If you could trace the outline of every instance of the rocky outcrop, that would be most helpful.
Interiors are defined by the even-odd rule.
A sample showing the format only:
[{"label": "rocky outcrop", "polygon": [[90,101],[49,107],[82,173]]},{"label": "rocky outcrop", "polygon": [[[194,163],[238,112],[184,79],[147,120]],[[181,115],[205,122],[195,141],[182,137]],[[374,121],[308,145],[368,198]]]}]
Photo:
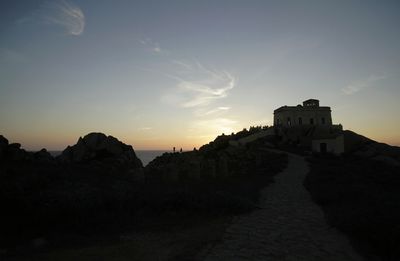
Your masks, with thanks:
[{"label": "rocky outcrop", "polygon": [[75,145],[67,147],[58,158],[61,162],[69,162],[82,163],[111,161],[120,165],[129,165],[133,168],[143,168],[142,163],[133,150],[132,146],[123,143],[117,139],[111,136],[108,136],[102,133],[90,133],[83,137],[80,137]]},{"label": "rocky outcrop", "polygon": [[[136,156],[132,147],[121,142],[116,138],[99,133],[91,133],[78,140],[77,144],[70,146],[55,160],[46,149],[35,152],[25,152],[18,143],[9,144],[8,140],[0,135],[0,149],[1,153],[0,164],[0,206],[2,206],[2,213],[0,225],[0,244],[12,237],[17,243],[23,236],[26,243],[33,239],[32,244],[33,248],[41,248],[48,244],[42,235],[48,232],[54,233],[54,229],[64,231],[60,224],[69,231],[71,227],[78,231],[98,231],[106,225],[114,222],[118,224],[124,222],[140,205],[136,199],[136,195],[142,189],[144,178],[142,163]],[[14,237],[16,230],[21,227],[26,228],[21,236]],[[28,216],[29,222],[25,221]]]},{"label": "rocky outcrop", "polygon": [[50,153],[45,149],[43,149],[37,152],[28,152],[21,148],[21,143],[10,143],[4,136],[0,135],[0,162],[22,162],[26,163],[31,162],[39,162],[41,163],[54,161],[54,159]]},{"label": "rocky outcrop", "polygon": [[53,156],[44,148],[39,151],[34,153],[33,155],[35,160],[37,161],[44,162],[49,162],[54,160]]}]

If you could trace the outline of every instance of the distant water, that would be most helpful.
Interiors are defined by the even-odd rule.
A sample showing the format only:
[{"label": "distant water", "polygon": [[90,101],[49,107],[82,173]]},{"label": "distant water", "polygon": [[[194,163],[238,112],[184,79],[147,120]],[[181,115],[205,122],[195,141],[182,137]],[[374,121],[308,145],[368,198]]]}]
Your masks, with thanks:
[{"label": "distant water", "polygon": [[138,158],[142,161],[143,165],[144,166],[145,166],[154,159],[158,156],[159,156],[166,152],[170,152],[172,151],[158,150],[135,150],[135,152]]},{"label": "distant water", "polygon": [[[158,156],[159,156],[166,152],[170,152],[171,151],[159,150],[135,150],[135,152],[138,158],[142,161],[143,165],[144,166],[148,165],[147,164]],[[62,151],[49,151],[50,154],[54,157],[55,157],[61,154]]]}]

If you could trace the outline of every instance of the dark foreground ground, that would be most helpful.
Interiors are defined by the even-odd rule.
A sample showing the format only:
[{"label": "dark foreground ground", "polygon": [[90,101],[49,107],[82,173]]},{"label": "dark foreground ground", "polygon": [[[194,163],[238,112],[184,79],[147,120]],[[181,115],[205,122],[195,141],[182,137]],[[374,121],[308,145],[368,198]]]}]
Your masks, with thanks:
[{"label": "dark foreground ground", "polygon": [[80,235],[75,234],[67,235],[64,234],[64,239],[57,238],[57,245],[50,241],[48,245],[39,248],[21,249],[21,252],[17,255],[5,257],[1,260],[43,260],[48,261],[59,260],[64,261],[74,260],[78,261],[97,260],[111,260],[109,261],[119,260],[195,260],[195,256],[203,249],[209,246],[217,243],[220,239],[226,227],[231,222],[231,217],[227,215],[214,217],[177,214],[161,216],[137,225],[136,229],[131,229],[118,234]]},{"label": "dark foreground ground", "polygon": [[351,239],[353,246],[369,260],[400,260],[400,195],[399,191],[400,183],[400,167],[388,165],[378,161],[348,155],[344,157],[318,157],[310,159],[311,170],[304,183],[314,199],[323,209],[329,224],[337,228],[344,233]]},{"label": "dark foreground ground", "polygon": [[[249,213],[259,208],[260,191],[274,181],[274,176],[286,167],[287,155],[269,152],[264,147],[274,141],[261,139],[241,147],[230,146],[230,141],[250,135],[252,131],[242,131],[235,135],[221,136],[198,150],[182,153],[166,153],[144,168],[136,166],[134,175],[130,172],[129,163],[121,165],[118,157],[111,158],[100,150],[96,158],[90,161],[65,163],[54,160],[44,161],[0,161],[0,203],[2,210],[0,217],[0,260],[194,260],[195,255],[220,242],[222,235],[234,216]],[[399,157],[398,148],[367,141],[369,145],[365,149],[340,157],[327,156],[309,157],[310,170],[304,182],[314,201],[322,207],[329,224],[337,228],[349,237],[354,247],[368,260],[400,260],[400,194],[398,190],[400,183],[400,167],[390,164]],[[9,145],[16,152],[22,152],[13,145]],[[304,155],[308,154],[304,151],[300,151]]]},{"label": "dark foreground ground", "polygon": [[0,171],[1,203],[4,209],[0,224],[0,260],[190,260],[202,249],[218,241],[226,226],[234,215],[250,212],[256,209],[260,191],[273,181],[273,176],[286,167],[287,155],[268,152],[262,149],[263,143],[254,143],[244,147],[237,148],[229,145],[229,137],[222,136],[197,151],[165,154],[154,161],[143,169],[145,180],[137,180],[126,171],[120,172],[105,160],[86,163],[62,164],[55,162],[47,164],[8,162],[2,164]]}]

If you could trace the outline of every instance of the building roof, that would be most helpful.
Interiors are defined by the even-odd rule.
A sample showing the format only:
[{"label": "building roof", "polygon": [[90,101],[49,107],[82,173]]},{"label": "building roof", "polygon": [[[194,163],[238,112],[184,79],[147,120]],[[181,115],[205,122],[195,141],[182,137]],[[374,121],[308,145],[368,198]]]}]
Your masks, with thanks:
[{"label": "building roof", "polygon": [[275,110],[274,109],[274,113],[285,111],[331,111],[331,108],[328,106],[310,107],[305,107],[301,105],[293,106],[288,106],[284,105],[286,106],[282,106]]},{"label": "building roof", "polygon": [[308,99],[303,102],[303,105],[291,106],[287,106],[287,105],[279,107],[278,109],[274,110],[274,113],[285,111],[331,111],[330,107],[328,106],[319,106],[319,100],[315,99]]},{"label": "building roof", "polygon": [[302,103],[316,102],[320,103],[319,102],[319,100],[317,99],[310,99],[306,100]]}]

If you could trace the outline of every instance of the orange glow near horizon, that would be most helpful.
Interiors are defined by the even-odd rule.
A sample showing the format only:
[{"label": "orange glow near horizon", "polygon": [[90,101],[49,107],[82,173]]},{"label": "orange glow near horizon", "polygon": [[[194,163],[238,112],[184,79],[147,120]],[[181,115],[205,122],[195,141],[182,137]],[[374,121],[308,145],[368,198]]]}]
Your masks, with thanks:
[{"label": "orange glow near horizon", "polygon": [[[135,138],[125,135],[114,135],[106,133],[104,133],[115,137],[126,144],[131,145],[136,150],[159,150],[172,151],[174,146],[178,151],[181,147],[185,151],[193,150],[193,148],[199,148],[203,145],[207,144],[215,139],[217,136],[223,133],[194,137],[192,136],[174,136],[155,138]],[[29,151],[36,151],[45,148],[50,151],[62,151],[68,146],[75,145],[79,138],[87,134],[72,136],[74,135],[55,135],[57,134],[43,136],[36,134],[24,135],[24,133],[17,133],[9,136],[3,135],[8,139],[10,143],[20,143],[23,148]],[[400,141],[395,133],[391,133],[382,135],[382,133],[374,133],[370,131],[363,133],[361,131],[353,130],[355,132],[373,140],[395,146],[400,146]]]}]

